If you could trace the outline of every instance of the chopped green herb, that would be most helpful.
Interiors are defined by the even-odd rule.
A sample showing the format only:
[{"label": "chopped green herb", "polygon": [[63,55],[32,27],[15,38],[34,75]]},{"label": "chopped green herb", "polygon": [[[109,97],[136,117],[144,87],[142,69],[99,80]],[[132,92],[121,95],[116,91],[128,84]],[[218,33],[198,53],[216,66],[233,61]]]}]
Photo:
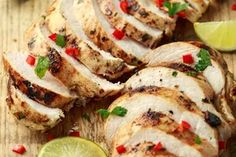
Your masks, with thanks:
[{"label": "chopped green herb", "polygon": [[196,144],[200,145],[202,142],[199,136],[196,136],[194,140]]},{"label": "chopped green herb", "polygon": [[116,115],[122,117],[124,117],[127,113],[127,109],[126,109],[122,107],[118,106],[116,107],[112,110],[111,114]]},{"label": "chopped green herb", "polygon": [[40,78],[40,79],[44,77],[49,67],[49,63],[50,61],[48,57],[44,57],[40,56],[38,59],[38,60],[35,70],[34,70],[36,75]]},{"label": "chopped green herb", "polygon": [[99,113],[102,117],[103,118],[109,118],[107,117],[111,114],[110,113],[108,110],[104,109],[100,109],[96,111],[98,112],[96,113]]},{"label": "chopped green herb", "polygon": [[56,39],[56,45],[61,46],[59,47],[64,47],[66,45],[65,38],[63,35],[57,34]]},{"label": "chopped green herb", "polygon": [[123,117],[127,114],[127,109],[126,109],[122,107],[119,106],[115,107],[110,113],[109,111],[105,109],[101,109],[97,110],[97,114],[98,113],[104,118],[108,118],[108,117],[110,114],[118,116]]},{"label": "chopped green herb", "polygon": [[182,11],[186,9],[188,9],[186,8],[190,5],[188,3],[184,3],[182,4],[177,2],[176,4],[176,2],[172,3],[168,2],[164,2],[164,6],[168,9],[168,12],[169,16],[173,16]]},{"label": "chopped green herb", "polygon": [[174,71],[172,74],[173,77],[176,77],[178,75],[177,71]]},{"label": "chopped green herb", "polygon": [[198,72],[194,71],[188,71],[187,74],[189,76],[196,77],[198,74]]},{"label": "chopped green herb", "polygon": [[201,49],[197,56],[198,56],[199,60],[197,64],[195,65],[195,69],[198,71],[204,71],[207,67],[211,65],[211,61],[209,52],[207,50],[203,49]]},{"label": "chopped green herb", "polygon": [[91,122],[89,115],[86,113],[85,112],[82,116],[82,118],[90,122]]}]

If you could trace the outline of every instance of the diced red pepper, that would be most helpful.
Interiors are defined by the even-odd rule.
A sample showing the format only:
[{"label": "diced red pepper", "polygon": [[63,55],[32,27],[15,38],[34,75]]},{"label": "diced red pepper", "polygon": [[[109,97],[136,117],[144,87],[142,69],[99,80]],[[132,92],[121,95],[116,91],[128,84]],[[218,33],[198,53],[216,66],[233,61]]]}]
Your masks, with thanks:
[{"label": "diced red pepper", "polygon": [[18,154],[22,154],[26,152],[26,150],[24,146],[22,145],[17,145],[13,147],[12,151]]},{"label": "diced red pepper", "polygon": [[52,41],[56,41],[57,37],[57,34],[55,33],[49,36],[49,37]]},{"label": "diced red pepper", "polygon": [[220,150],[224,150],[225,148],[225,142],[223,141],[218,141],[219,149]]},{"label": "diced red pepper", "polygon": [[236,11],[236,4],[233,4],[231,7],[232,10],[235,11]]},{"label": "diced red pepper", "polygon": [[56,138],[55,137],[55,136],[51,134],[47,134],[47,140],[50,141]]},{"label": "diced red pepper", "polygon": [[113,36],[118,40],[120,40],[124,38],[125,34],[123,31],[117,29],[113,32]]},{"label": "diced red pepper", "polygon": [[79,131],[71,130],[69,132],[69,136],[80,137],[80,132]]},{"label": "diced red pepper", "polygon": [[160,7],[158,8],[163,7],[164,1],[165,0],[156,0],[156,3],[157,7]]},{"label": "diced red pepper", "polygon": [[192,54],[185,54],[187,55],[183,55],[183,62],[187,64],[193,64],[194,62],[194,58],[193,60]]},{"label": "diced red pepper", "polygon": [[69,54],[67,55],[75,57],[79,56],[79,50],[76,48],[67,48],[65,52],[67,53],[65,54]]},{"label": "diced red pepper", "polygon": [[182,121],[182,125],[184,129],[190,129],[191,127],[191,126],[188,122],[184,121]]},{"label": "diced red pepper", "polygon": [[163,149],[163,146],[160,142],[154,146],[153,149],[155,151],[159,151]]},{"label": "diced red pepper", "polygon": [[178,16],[185,19],[186,17],[186,12],[185,11],[181,11],[177,13]]},{"label": "diced red pepper", "polygon": [[35,61],[36,61],[35,57],[31,55],[28,55],[27,59],[26,60],[27,63],[32,66],[35,65]]},{"label": "diced red pepper", "polygon": [[116,147],[117,152],[120,154],[122,154],[126,152],[126,149],[124,145],[119,145],[121,146]]},{"label": "diced red pepper", "polygon": [[120,2],[120,7],[123,12],[127,14],[129,13],[129,3],[125,0],[124,0]]}]

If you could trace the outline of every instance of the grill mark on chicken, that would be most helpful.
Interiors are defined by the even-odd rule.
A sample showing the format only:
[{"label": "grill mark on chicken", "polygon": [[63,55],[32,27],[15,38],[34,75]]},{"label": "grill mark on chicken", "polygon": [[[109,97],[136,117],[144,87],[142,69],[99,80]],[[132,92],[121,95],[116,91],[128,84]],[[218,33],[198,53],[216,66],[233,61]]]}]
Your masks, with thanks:
[{"label": "grill mark on chicken", "polygon": [[48,57],[50,62],[49,67],[49,71],[53,74],[54,74],[60,71],[60,70],[62,66],[62,59],[58,52],[54,49],[50,48],[49,51]]}]

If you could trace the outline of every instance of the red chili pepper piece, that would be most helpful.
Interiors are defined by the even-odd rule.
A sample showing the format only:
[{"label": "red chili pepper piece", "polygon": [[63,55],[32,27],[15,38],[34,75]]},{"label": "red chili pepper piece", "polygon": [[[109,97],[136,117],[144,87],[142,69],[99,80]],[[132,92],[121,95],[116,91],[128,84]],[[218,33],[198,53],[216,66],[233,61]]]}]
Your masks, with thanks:
[{"label": "red chili pepper piece", "polygon": [[80,56],[79,55],[80,53],[78,49],[76,47],[74,50],[74,57]]},{"label": "red chili pepper piece", "polygon": [[13,147],[12,151],[18,154],[22,154],[26,152],[26,150],[24,146],[22,145],[17,145]]},{"label": "red chili pepper piece", "polygon": [[55,33],[49,36],[49,37],[52,41],[56,41],[57,37],[57,34]]},{"label": "red chili pepper piece", "polygon": [[76,48],[67,48],[65,52],[67,53],[65,54],[69,54],[67,55],[75,57],[79,56],[79,50]]},{"label": "red chili pepper piece", "polygon": [[219,149],[220,150],[224,150],[225,148],[225,142],[223,141],[218,141]]},{"label": "red chili pepper piece", "polygon": [[120,7],[123,12],[127,14],[129,13],[129,3],[125,0],[124,0],[120,2]]},{"label": "red chili pepper piece", "polygon": [[118,40],[120,40],[124,38],[125,34],[123,31],[117,29],[113,32],[113,36]]},{"label": "red chili pepper piece", "polygon": [[121,146],[116,147],[117,152],[120,154],[122,154],[126,152],[126,149],[124,145],[119,145]]},{"label": "red chili pepper piece", "polygon": [[186,12],[185,11],[181,11],[177,13],[178,16],[184,19],[186,18]]},{"label": "red chili pepper piece", "polygon": [[26,60],[27,63],[32,66],[34,65],[36,60],[34,56],[30,55],[29,54]]},{"label": "red chili pepper piece", "polygon": [[157,7],[163,7],[164,1],[165,0],[156,0],[156,3]]},{"label": "red chili pepper piece", "polygon": [[182,125],[184,129],[190,129],[191,127],[191,126],[188,122],[184,121],[182,121]]},{"label": "red chili pepper piece", "polygon": [[71,130],[69,132],[69,136],[80,137],[80,132],[79,131]]},{"label": "red chili pepper piece", "polygon": [[47,134],[47,140],[50,141],[56,138],[55,137],[55,136],[51,134]]},{"label": "red chili pepper piece", "polygon": [[183,55],[183,62],[187,64],[193,64],[194,62],[194,58],[193,60],[192,54],[185,54],[187,55]]},{"label": "red chili pepper piece", "polygon": [[163,149],[163,146],[160,142],[154,146],[153,149],[155,151],[159,151]]},{"label": "red chili pepper piece", "polygon": [[235,11],[236,11],[236,4],[233,4],[231,7],[232,10]]}]

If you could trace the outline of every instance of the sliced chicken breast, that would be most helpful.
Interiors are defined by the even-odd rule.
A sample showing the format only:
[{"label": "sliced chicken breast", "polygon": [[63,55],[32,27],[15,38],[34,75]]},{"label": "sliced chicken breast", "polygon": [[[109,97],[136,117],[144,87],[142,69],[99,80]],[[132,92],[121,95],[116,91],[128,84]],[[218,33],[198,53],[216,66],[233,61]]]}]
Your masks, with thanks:
[{"label": "sliced chicken breast", "polygon": [[131,92],[124,95],[113,102],[109,108],[111,110],[118,106],[126,108],[128,112],[124,117],[110,116],[107,120],[105,126],[105,137],[109,144],[111,144],[114,136],[116,135],[118,130],[122,128],[134,119],[145,113],[149,110],[160,112],[169,116],[173,119],[179,124],[183,121],[187,121],[191,126],[191,131],[198,135],[202,138],[209,142],[215,149],[215,151],[218,151],[218,135],[216,129],[212,128],[205,120],[204,115],[197,107],[193,102],[184,95],[177,91],[164,88],[158,88],[152,87],[154,88],[143,88],[139,89],[135,92]]},{"label": "sliced chicken breast", "polygon": [[[133,65],[138,65],[142,63],[131,53],[127,52],[129,50],[123,49],[118,45],[115,43],[115,39],[113,40],[110,39],[111,35],[108,35],[106,31],[101,25],[95,14],[95,13],[91,4],[84,3],[83,1],[79,0],[72,0],[70,1],[65,1],[66,5],[67,6],[62,5],[62,7],[66,9],[64,12],[64,13],[68,14],[69,18],[74,21],[81,23],[80,25],[83,30],[84,34],[83,36],[87,35],[86,36],[86,40],[90,40],[101,49],[110,53],[115,57],[120,58],[126,62],[127,63]],[[68,9],[65,8],[72,7],[72,8],[68,10]],[[71,16],[71,12],[72,10],[73,14]]]},{"label": "sliced chicken breast", "polygon": [[[132,150],[135,150],[143,152],[142,154],[156,154],[152,156],[158,156],[153,148],[157,144],[160,142],[163,148],[168,152],[177,156],[200,157],[214,157],[219,156],[213,147],[213,146],[204,139],[200,139],[199,136],[193,133],[188,130],[180,130],[181,126],[172,119],[166,115],[159,112],[148,110],[148,111],[130,123],[125,126],[126,129],[121,128],[116,135],[114,139],[113,156],[118,156],[118,153],[115,148],[123,144],[127,148],[132,148],[129,150],[122,156],[128,156],[125,154],[129,154],[129,151],[132,153]],[[145,149],[139,149],[139,144],[150,143]],[[199,139],[198,143],[195,139]]]},{"label": "sliced chicken breast", "polygon": [[223,119],[221,115],[215,108],[211,103],[211,99],[212,101],[214,95],[213,90],[210,85],[206,81],[202,80],[189,76],[185,73],[169,68],[163,67],[157,67],[153,68],[147,68],[138,72],[138,73],[130,78],[126,83],[126,90],[132,90],[145,86],[151,86],[164,87],[177,90],[184,93],[187,96],[194,102],[196,103],[196,104],[202,112],[206,112],[209,111],[221,119],[222,123],[219,127],[220,133],[222,139],[228,139],[231,135],[231,129],[227,122]]},{"label": "sliced chicken breast", "polygon": [[[101,50],[90,41],[86,39],[88,38],[84,34],[81,28],[80,23],[73,21],[68,20],[66,21],[64,17],[60,13],[60,1],[57,1],[57,3],[54,3],[49,10],[45,20],[45,25],[48,27],[52,34],[57,33],[65,36],[66,43],[65,48],[65,52],[69,49],[77,49],[79,54],[74,57],[83,63],[89,70],[95,74],[99,75],[106,78],[110,80],[117,79],[125,73],[133,69],[133,67],[129,66],[122,60],[118,58],[115,58],[106,52]],[[35,32],[28,35],[28,39],[34,37],[34,34],[39,34],[40,26],[35,26],[30,32]],[[35,53],[39,50],[34,49]],[[71,19],[75,19],[72,16]]]},{"label": "sliced chicken breast", "polygon": [[31,99],[26,95],[21,92],[21,91],[17,89],[10,83],[11,81],[9,82],[8,93],[7,104],[9,108],[10,111],[20,123],[29,128],[33,130],[41,131],[45,131],[51,128],[52,128],[59,123],[64,116],[62,110],[55,108],[50,108],[36,102]]},{"label": "sliced chicken breast", "polygon": [[153,28],[159,29],[163,31],[164,31],[164,35],[171,36],[173,33],[174,28],[175,30],[176,20],[175,18],[171,18],[166,12],[160,9],[150,1],[148,0],[130,0],[128,2],[130,6],[128,12],[129,15],[132,15],[137,19],[149,26]]},{"label": "sliced chicken breast", "polygon": [[97,3],[101,11],[106,18],[106,19],[115,29],[122,30],[126,35],[128,37],[137,41],[145,46],[152,48],[153,48],[157,47],[161,40],[163,36],[163,31],[159,29],[152,28],[131,16],[126,13],[123,12],[120,7],[120,1],[118,0],[98,0]]},{"label": "sliced chicken breast", "polygon": [[36,75],[34,71],[35,67],[28,64],[26,61],[28,55],[23,53],[18,53],[8,52],[10,53],[5,53],[3,58],[4,60],[5,67],[9,73],[11,78],[13,81],[13,85],[23,93],[33,100],[46,106],[56,108],[66,108],[68,104],[74,100],[76,98],[74,94],[71,93],[67,87],[62,84],[59,80],[55,78],[48,72],[46,72],[46,75],[41,79]]},{"label": "sliced chicken breast", "polygon": [[99,4],[100,1],[95,0],[91,0],[88,2],[92,2],[93,8],[97,17],[97,19],[101,25],[103,29],[104,29],[106,33],[107,31],[108,39],[112,40],[117,46],[118,46],[123,50],[128,53],[129,56],[130,54],[133,56],[135,56],[139,61],[143,56],[143,55],[147,53],[150,49],[134,41],[129,38],[123,38],[122,40],[118,40],[112,35],[115,30],[115,28],[111,25],[110,24],[107,20],[105,16],[101,11],[99,6],[100,2]]}]

